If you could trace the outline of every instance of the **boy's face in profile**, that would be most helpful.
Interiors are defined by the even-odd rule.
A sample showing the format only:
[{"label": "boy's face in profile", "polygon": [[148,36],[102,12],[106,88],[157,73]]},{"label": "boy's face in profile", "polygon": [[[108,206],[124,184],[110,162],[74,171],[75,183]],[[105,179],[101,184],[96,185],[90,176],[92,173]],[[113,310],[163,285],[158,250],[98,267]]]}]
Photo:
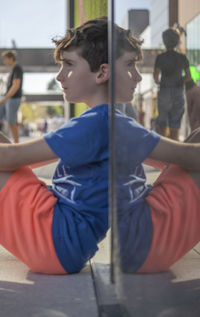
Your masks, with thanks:
[{"label": "boy's face in profile", "polygon": [[116,94],[116,102],[128,102],[132,101],[134,93],[135,90],[137,85],[141,80],[142,78],[136,67],[137,59],[137,53],[133,51],[133,52],[126,51],[116,60],[115,67],[115,80],[116,84],[115,88]]},{"label": "boy's face in profile", "polygon": [[[101,95],[103,99],[97,99],[101,102],[95,104],[96,96],[99,96],[99,86],[96,82],[96,72],[92,72],[88,63],[79,53],[77,49],[70,49],[61,53],[61,59],[60,61],[61,65],[60,70],[57,76],[57,80],[60,81],[62,87],[65,100],[74,103],[83,102],[90,106],[94,106],[101,103],[105,103],[105,96]],[[115,67],[115,78],[116,86],[115,90],[116,96],[116,102],[128,102],[132,101],[134,92],[137,85],[141,80],[141,76],[136,68],[137,56],[136,52],[130,52],[126,51],[116,60]]]},{"label": "boy's face in profile", "polygon": [[73,103],[82,102],[87,103],[90,107],[92,99],[94,95],[97,91],[96,78],[96,73],[91,71],[88,62],[79,54],[77,50],[73,49],[66,50],[61,53],[61,59],[60,64],[61,62],[60,70],[56,78],[60,82],[63,89],[64,98],[68,101]]}]

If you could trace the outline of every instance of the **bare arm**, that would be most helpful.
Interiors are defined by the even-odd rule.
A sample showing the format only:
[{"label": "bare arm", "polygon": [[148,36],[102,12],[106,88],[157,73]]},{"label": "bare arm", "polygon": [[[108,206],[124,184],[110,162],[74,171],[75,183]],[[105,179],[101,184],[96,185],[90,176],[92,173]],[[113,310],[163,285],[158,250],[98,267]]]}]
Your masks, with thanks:
[{"label": "bare arm", "polygon": [[192,112],[193,106],[193,94],[191,94],[189,90],[188,92],[186,91],[187,108],[189,117],[190,117]]},{"label": "bare arm", "polygon": [[200,159],[199,161],[200,153],[200,143],[183,143],[174,141],[167,138],[161,137],[161,138],[158,144],[149,156],[148,158],[158,161],[166,162],[166,163],[178,165],[185,169],[192,171],[200,171]]},{"label": "bare arm", "polygon": [[160,81],[159,83],[160,69],[158,68],[154,68],[153,76],[154,78],[155,83],[159,85]]},{"label": "bare arm", "polygon": [[3,104],[9,99],[17,92],[20,87],[21,81],[20,79],[16,78],[17,79],[13,79],[13,82],[11,87],[4,98],[0,101],[0,105]]},{"label": "bare arm", "polygon": [[[44,164],[50,163],[53,159],[54,161],[59,158],[56,155],[51,149],[43,138],[39,138],[39,139],[27,142],[15,144],[5,143],[0,143],[0,171],[11,171],[15,170],[20,167],[28,165],[35,165],[34,167],[38,166],[38,163],[43,166],[42,162],[46,162]],[[0,142],[2,142],[1,137]]]},{"label": "bare arm", "polygon": [[192,79],[191,76],[190,70],[188,67],[185,71],[185,76],[184,81],[187,82],[191,80]]}]

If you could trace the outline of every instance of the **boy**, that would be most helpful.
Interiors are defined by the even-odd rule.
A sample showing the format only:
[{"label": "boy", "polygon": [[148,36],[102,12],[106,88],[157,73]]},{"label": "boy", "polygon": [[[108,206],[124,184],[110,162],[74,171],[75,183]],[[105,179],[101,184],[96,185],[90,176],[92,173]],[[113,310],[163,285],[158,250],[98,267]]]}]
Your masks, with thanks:
[{"label": "boy", "polygon": [[[21,101],[22,94],[23,72],[22,68],[18,63],[16,57],[16,53],[13,51],[7,50],[9,51],[4,51],[2,54],[3,63],[8,66],[11,67],[11,71],[9,77],[9,79],[7,85],[7,90],[6,94],[2,100],[0,102],[0,111],[2,117],[3,115],[4,110],[5,111],[6,117],[6,119],[8,123],[11,134],[15,143],[18,143],[19,139],[18,130],[17,118],[17,114]],[[5,103],[5,109],[1,108],[3,107]]]},{"label": "boy", "polygon": [[[154,72],[153,76],[155,81],[160,87],[158,94],[158,117],[156,122],[157,126],[157,132],[166,137],[166,129],[169,125],[170,134],[170,138],[178,140],[178,134],[181,123],[181,121],[184,111],[184,80],[186,81],[190,80],[189,62],[186,56],[176,51],[176,48],[179,43],[180,39],[180,33],[178,29],[173,28],[169,28],[163,32],[162,36],[164,44],[167,50],[163,53],[158,55],[155,62]],[[185,79],[182,74],[183,70],[185,73]],[[159,79],[160,73],[161,75],[161,79]]]},{"label": "boy", "polygon": [[[105,235],[108,228],[108,162],[109,158],[108,145],[108,81],[110,75],[108,61],[107,38],[107,18],[99,18],[85,23],[78,28],[69,30],[64,38],[56,42],[55,59],[62,65],[56,79],[62,84],[64,96],[70,102],[85,102],[91,108],[78,117],[70,120],[56,131],[46,134],[43,138],[20,144],[0,144],[0,198],[1,202],[0,213],[0,243],[30,267],[35,272],[54,274],[60,274],[71,273],[80,271],[87,261],[97,251],[97,244]],[[159,160],[181,165],[186,168],[199,172],[200,168],[198,158],[200,151],[200,145],[192,144],[181,144],[161,137],[156,133],[147,131],[133,120],[116,111],[117,125],[118,129],[117,136],[121,150],[130,150],[128,175],[125,166],[119,164],[125,160],[117,155],[119,166],[118,172],[120,191],[126,193],[120,203],[119,217],[121,211],[121,242],[127,242],[125,233],[130,222],[126,223],[127,214],[134,221],[135,205],[131,211],[127,209],[134,199],[133,195],[142,198],[137,202],[146,206],[144,213],[147,217],[146,224],[141,222],[153,232],[150,209],[144,198],[152,192],[149,187],[136,185],[144,181],[141,177],[142,170],[141,163],[148,156],[155,161]],[[134,38],[131,33],[116,26],[117,41],[116,52],[116,80],[117,102],[130,102],[133,97],[134,90],[141,77],[136,68],[136,61],[141,58],[140,41]],[[48,187],[34,176],[28,165],[48,162],[60,158],[52,182],[52,186]],[[137,182],[130,201],[127,195],[127,187],[120,175],[124,175],[125,168],[125,181],[136,166],[136,174]],[[195,193],[199,194],[199,190],[187,173],[181,170],[180,174],[181,182],[190,180],[191,190],[195,191],[188,196],[188,204],[192,201],[196,204],[199,200]],[[150,253],[151,257],[150,245],[156,240],[149,234],[147,238],[142,236],[146,246],[140,259],[136,270],[137,272]],[[135,257],[130,257],[128,263],[133,264]],[[193,176],[199,183],[199,173]],[[190,238],[190,249],[195,242]],[[130,237],[135,233],[133,225]],[[137,160],[133,157],[137,153]],[[128,196],[131,192],[128,187]]]}]

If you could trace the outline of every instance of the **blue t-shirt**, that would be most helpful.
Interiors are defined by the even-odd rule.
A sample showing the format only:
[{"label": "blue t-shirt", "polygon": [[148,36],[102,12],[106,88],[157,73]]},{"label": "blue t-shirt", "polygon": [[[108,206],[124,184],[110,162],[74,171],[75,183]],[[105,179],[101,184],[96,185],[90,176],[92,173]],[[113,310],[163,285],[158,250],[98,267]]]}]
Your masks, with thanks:
[{"label": "blue t-shirt", "polygon": [[[52,230],[54,244],[59,260],[68,273],[78,272],[82,269],[88,259],[92,257],[97,250],[97,244],[105,235],[108,228],[108,170],[109,156],[108,105],[99,105],[70,120],[59,129],[43,136],[47,143],[60,159],[55,172],[50,189],[58,199],[54,211]],[[122,266],[127,271],[136,271],[143,263],[148,253],[152,237],[152,225],[149,207],[144,198],[151,188],[145,184],[146,180],[141,163],[147,157],[157,144],[160,138],[156,133],[147,130],[119,111],[116,111],[116,131],[117,193],[118,219],[120,253]]]},{"label": "blue t-shirt", "polygon": [[135,272],[141,267],[145,260],[149,251],[152,238],[152,221],[149,206],[145,199],[146,196],[152,188],[150,185],[146,185],[146,179],[142,163],[150,154],[160,140],[160,136],[153,131],[150,131],[144,128],[134,120],[118,111],[116,114],[116,163],[117,201],[117,213],[119,253],[120,263],[122,270],[128,272]]},{"label": "blue t-shirt", "polygon": [[108,105],[101,105],[86,111],[78,117],[70,120],[55,132],[51,132],[45,135],[44,138],[50,147],[60,159],[53,177],[51,190],[58,199],[54,211],[52,230],[54,243],[57,255],[62,265],[68,273],[72,273],[80,271],[88,260],[94,255],[97,250],[97,244],[105,235],[108,228],[108,145]]}]

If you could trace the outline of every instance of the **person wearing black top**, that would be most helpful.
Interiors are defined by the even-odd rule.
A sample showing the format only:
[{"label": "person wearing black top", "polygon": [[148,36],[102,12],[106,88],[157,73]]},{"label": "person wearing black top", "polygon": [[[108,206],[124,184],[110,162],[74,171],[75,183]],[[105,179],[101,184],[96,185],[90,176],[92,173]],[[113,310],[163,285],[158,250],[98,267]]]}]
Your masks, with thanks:
[{"label": "person wearing black top", "polygon": [[[179,43],[180,38],[180,34],[178,30],[174,28],[169,28],[163,32],[162,36],[164,44],[166,48],[165,52],[160,54],[156,57],[153,76],[155,81],[160,87],[158,94],[158,117],[156,121],[156,128],[157,132],[164,136],[166,136],[167,127],[169,127],[170,133],[169,137],[172,139],[178,140],[178,135],[184,110],[184,82],[190,80],[191,78],[189,67],[189,61],[185,55],[176,51],[176,48]],[[183,77],[183,70],[185,74]]]},{"label": "person wearing black top", "polygon": [[19,139],[18,131],[17,118],[17,113],[21,102],[22,92],[23,72],[22,68],[17,62],[16,57],[16,53],[8,50],[9,51],[4,51],[2,54],[3,63],[7,66],[11,67],[11,71],[8,80],[7,87],[7,91],[4,97],[0,102],[0,106],[4,106],[6,119],[8,123],[11,134],[15,143],[18,143]]}]

